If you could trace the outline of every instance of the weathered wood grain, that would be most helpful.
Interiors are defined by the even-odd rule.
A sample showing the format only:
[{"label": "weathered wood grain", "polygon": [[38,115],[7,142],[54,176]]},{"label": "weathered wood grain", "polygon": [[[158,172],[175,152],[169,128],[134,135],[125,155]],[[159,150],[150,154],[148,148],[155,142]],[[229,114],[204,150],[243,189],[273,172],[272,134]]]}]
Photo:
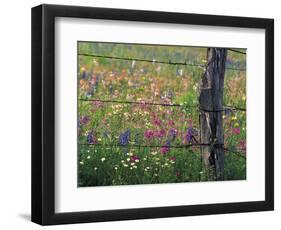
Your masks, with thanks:
[{"label": "weathered wood grain", "polygon": [[223,142],[224,144],[223,122],[222,118],[223,98],[225,68],[225,64],[227,52],[226,48],[208,48],[207,53],[207,64],[206,69],[202,77],[200,87],[199,106],[200,104],[200,139],[201,143],[210,143],[210,146],[201,146],[202,159],[203,167],[207,170],[209,179],[212,180],[224,180],[224,149]]}]

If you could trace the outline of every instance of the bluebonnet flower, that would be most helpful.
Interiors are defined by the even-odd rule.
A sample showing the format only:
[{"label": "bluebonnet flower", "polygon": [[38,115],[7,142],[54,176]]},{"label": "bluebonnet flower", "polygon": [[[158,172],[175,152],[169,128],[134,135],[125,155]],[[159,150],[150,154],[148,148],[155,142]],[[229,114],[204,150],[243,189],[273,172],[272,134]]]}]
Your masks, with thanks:
[{"label": "bluebonnet flower", "polygon": [[80,119],[80,125],[87,125],[85,124],[89,123],[90,119],[89,116],[88,116],[84,115],[86,116],[81,116]]},{"label": "bluebonnet flower", "polygon": [[169,139],[167,139],[165,146],[166,147],[170,146],[171,144],[171,140]]},{"label": "bluebonnet flower", "polygon": [[171,128],[169,132],[169,135],[173,138],[171,139],[175,139],[177,135],[177,130],[173,128]]},{"label": "bluebonnet flower", "polygon": [[128,128],[128,130],[121,134],[120,133],[119,140],[119,144],[122,145],[128,145],[129,143],[130,135],[130,131]]},{"label": "bluebonnet flower", "polygon": [[231,111],[230,109],[226,109],[225,111],[225,115],[230,115]]},{"label": "bluebonnet flower", "polygon": [[186,138],[188,142],[191,142],[193,136],[192,129],[193,131],[192,127],[189,127],[187,131],[187,133]]},{"label": "bluebonnet flower", "polygon": [[89,132],[87,136],[87,142],[90,144],[94,144],[95,143],[95,139],[93,133],[94,132]]},{"label": "bluebonnet flower", "polygon": [[173,91],[170,89],[169,88],[167,95],[168,98],[172,99],[174,95]]},{"label": "bluebonnet flower", "polygon": [[85,70],[83,70],[82,73],[81,77],[83,78],[81,79],[86,79],[88,75],[88,72]]}]

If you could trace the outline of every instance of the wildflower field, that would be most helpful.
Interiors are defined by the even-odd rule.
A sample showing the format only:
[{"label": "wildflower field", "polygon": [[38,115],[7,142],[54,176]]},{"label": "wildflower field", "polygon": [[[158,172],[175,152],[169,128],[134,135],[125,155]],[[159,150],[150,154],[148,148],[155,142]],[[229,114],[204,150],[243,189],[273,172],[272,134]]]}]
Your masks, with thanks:
[{"label": "wildflower field", "polygon": [[[78,96],[78,186],[95,186],[145,184],[206,181],[208,178],[202,166],[200,147],[199,113],[198,105],[199,87],[206,62],[206,48],[177,46],[144,45],[90,42],[78,42]],[[223,114],[223,119],[225,158],[224,180],[246,180],[246,111],[230,109],[234,106],[240,108],[246,108],[246,55],[228,51],[227,56],[224,89],[224,105],[229,107]],[[188,65],[172,64],[173,63],[188,63]]]}]

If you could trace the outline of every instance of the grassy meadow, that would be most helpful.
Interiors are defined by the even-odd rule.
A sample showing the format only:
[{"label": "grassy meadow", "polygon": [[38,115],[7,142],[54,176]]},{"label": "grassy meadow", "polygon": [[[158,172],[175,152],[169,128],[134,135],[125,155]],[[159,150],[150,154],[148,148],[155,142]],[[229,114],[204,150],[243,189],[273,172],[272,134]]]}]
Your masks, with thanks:
[{"label": "grassy meadow", "polygon": [[[198,101],[200,80],[205,67],[194,65],[174,65],[157,63],[156,61],[206,64],[206,54],[207,48],[171,46],[124,44],[85,42],[78,42],[78,54],[90,54],[150,60],[156,60],[152,62],[116,59],[105,57],[97,57],[78,55],[78,96],[78,186],[94,186],[192,182],[207,181],[207,176],[202,167],[200,148],[194,144],[200,143]],[[246,111],[230,110],[224,112],[223,119],[225,146],[225,180],[242,180],[246,178]],[[224,105],[246,108],[246,55],[228,51],[226,66],[224,93]]]}]

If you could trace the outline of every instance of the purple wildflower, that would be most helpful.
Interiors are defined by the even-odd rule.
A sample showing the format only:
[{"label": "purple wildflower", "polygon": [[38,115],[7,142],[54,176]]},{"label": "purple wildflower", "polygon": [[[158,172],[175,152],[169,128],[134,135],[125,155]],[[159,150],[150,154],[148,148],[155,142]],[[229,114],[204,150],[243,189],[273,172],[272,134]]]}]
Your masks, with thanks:
[{"label": "purple wildflower", "polygon": [[86,125],[90,120],[89,116],[81,116],[80,119],[80,124],[82,125]]},{"label": "purple wildflower", "polygon": [[193,136],[192,129],[190,126],[187,131],[187,133],[186,138],[188,142],[191,142]]},{"label": "purple wildflower", "polygon": [[170,89],[169,88],[167,95],[168,98],[172,99],[174,95],[173,91]]},{"label": "purple wildflower", "polygon": [[128,145],[129,143],[130,135],[130,131],[129,129],[123,133],[119,136],[119,144],[122,145]]},{"label": "purple wildflower", "polygon": [[82,79],[86,79],[88,74],[86,70],[83,70],[82,73]]},{"label": "purple wildflower", "polygon": [[87,142],[90,144],[94,144],[95,142],[95,138],[93,134],[93,132],[89,132],[87,136]]},{"label": "purple wildflower", "polygon": [[172,128],[171,130],[170,128],[169,135],[173,138],[171,139],[175,139],[177,135],[178,131],[176,129]]},{"label": "purple wildflower", "polygon": [[171,140],[167,139],[165,146],[167,147],[171,145]]},{"label": "purple wildflower", "polygon": [[230,109],[226,109],[225,111],[225,115],[230,115],[231,111]]}]

